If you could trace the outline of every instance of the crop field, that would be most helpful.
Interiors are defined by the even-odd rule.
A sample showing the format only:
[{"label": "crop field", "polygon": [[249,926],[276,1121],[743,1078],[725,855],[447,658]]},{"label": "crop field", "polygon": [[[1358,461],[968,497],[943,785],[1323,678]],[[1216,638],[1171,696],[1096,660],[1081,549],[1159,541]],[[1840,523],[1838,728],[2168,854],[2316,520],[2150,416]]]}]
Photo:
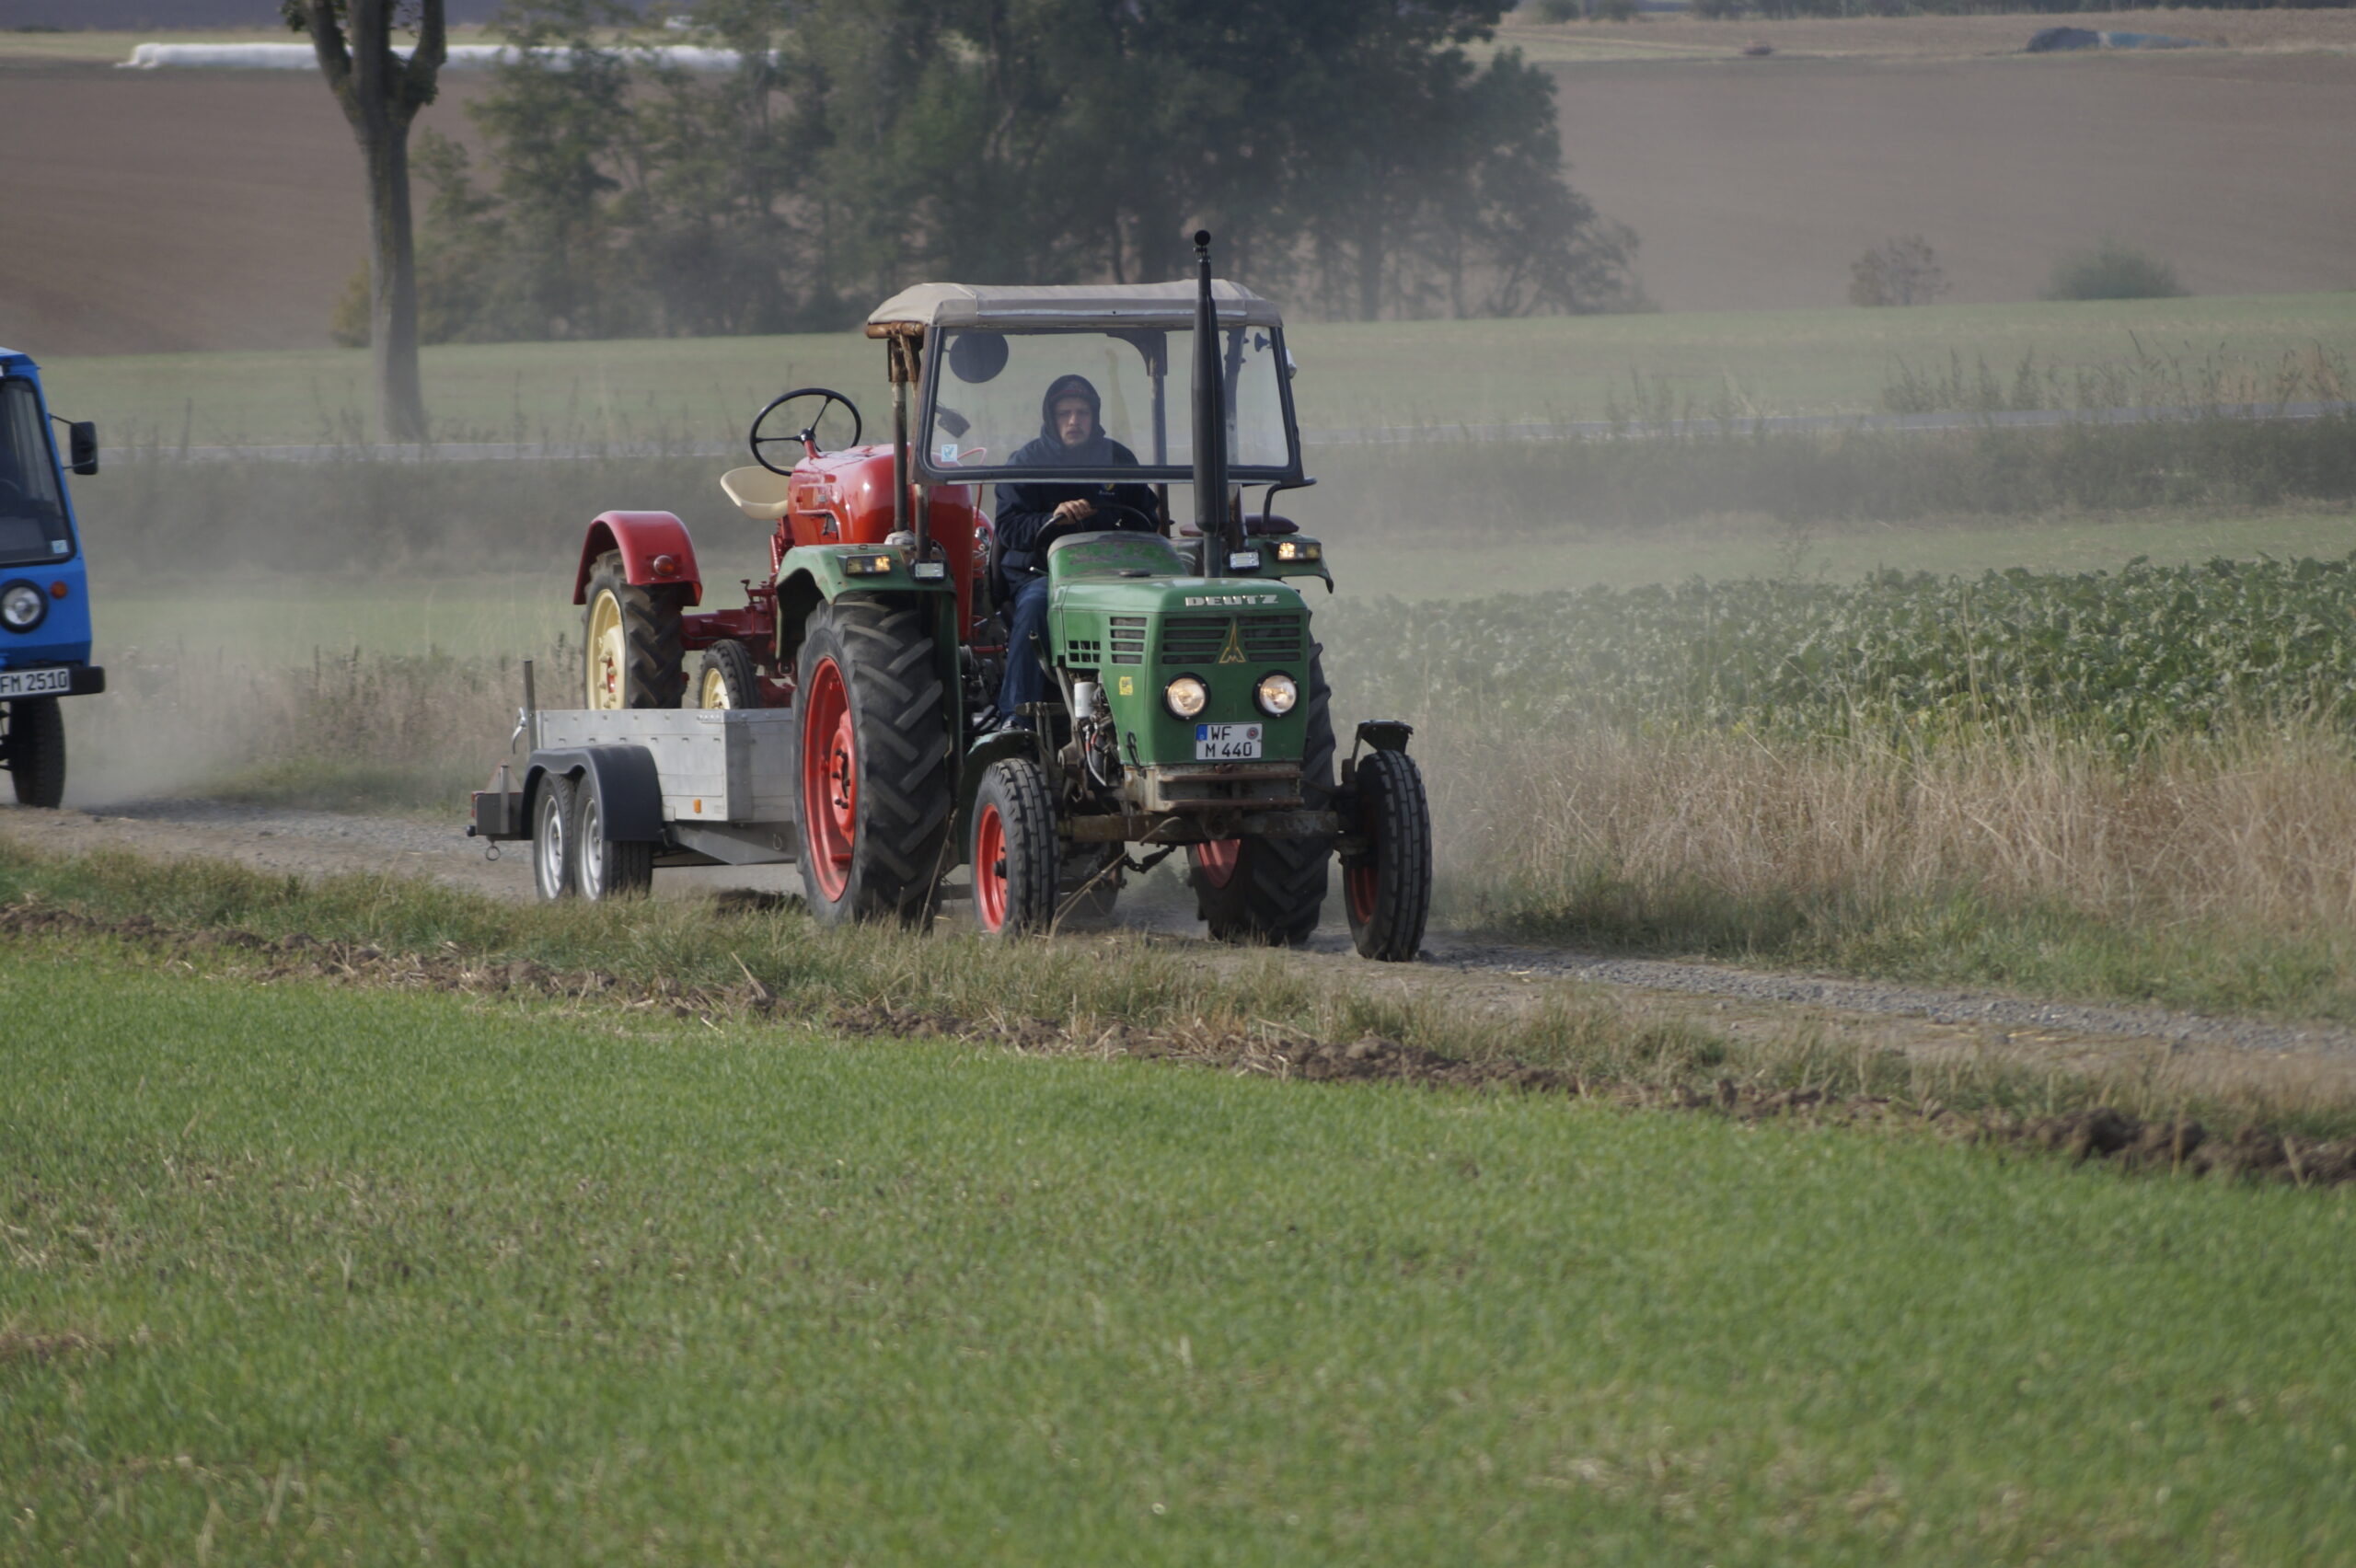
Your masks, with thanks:
[{"label": "crop field", "polygon": [[[2345,290],[2354,283],[2344,238],[2356,225],[2356,196],[2336,173],[2356,158],[2345,102],[2356,66],[2344,12],[2287,9],[2183,20],[2187,30],[2227,34],[2234,48],[2160,56],[2022,57],[2035,17],[1877,17],[1509,28],[1501,41],[1553,66],[1573,183],[1642,239],[1638,272],[1652,297],[1671,312],[1836,306],[1860,253],[1897,235],[1923,234],[1942,258],[1958,303],[2032,300],[2056,257],[2113,232],[2172,261],[2196,294],[2234,295]],[[39,125],[52,156],[0,168],[0,200],[52,218],[14,239],[19,262],[0,278],[0,319],[17,344],[53,355],[325,346],[331,310],[365,251],[351,138],[320,83],[296,73],[115,72],[133,39],[0,33],[0,123]],[[482,79],[454,73],[422,123],[460,137]],[[467,419],[506,422],[504,387]],[[1735,57],[1754,40],[1778,50],[1769,60]],[[1564,396],[1550,386],[1530,411],[1542,418]],[[177,432],[177,398],[159,424]]]},{"label": "crop field", "polygon": [[[1920,1136],[1599,1106],[1537,1095],[1320,1083],[1016,1046],[1011,1020],[996,1043],[850,1040],[826,1023],[699,998],[679,1009],[599,998],[511,953],[606,963],[625,974],[736,974],[736,997],[859,996],[916,954],[814,940],[793,919],[510,911],[412,884],[330,884],[8,857],[0,883],[111,918],[84,927],[11,918],[0,978],[16,1092],[1,1109],[0,1493],[17,1561],[542,1561],[1372,1562],[1607,1562],[2327,1561],[2356,1550],[2345,1493],[2356,1398],[2340,1293],[2350,1191],[2119,1175]],[[1070,1004],[1144,1019],[1184,1003],[1152,950],[999,955],[943,939],[895,990],[921,1001],[963,986],[1035,1008],[1068,975]]]},{"label": "crop field", "polygon": [[[1507,321],[1299,324],[1290,334],[1302,370],[1294,388],[1305,430],[1415,427],[1443,435],[1464,426],[1609,419],[1614,408],[1668,406],[1704,417],[1877,412],[1904,367],[1944,373],[1955,352],[2009,384],[2026,356],[2039,373],[2107,370],[2149,357],[2198,387],[2207,372],[2235,400],[2269,401],[2285,366],[2299,374],[2298,397],[2316,396],[2308,370],[2356,353],[2356,292],[2320,294],[1830,310],[1694,313]],[[820,384],[845,390],[877,421],[888,408],[881,353],[854,333],[791,337],[435,346],[422,352],[426,406],[445,439],[536,443],[734,443],[766,399],[792,386]],[[318,350],[67,358],[44,366],[58,402],[105,422],[108,438],[137,446],[360,443],[367,432],[364,351]]]}]

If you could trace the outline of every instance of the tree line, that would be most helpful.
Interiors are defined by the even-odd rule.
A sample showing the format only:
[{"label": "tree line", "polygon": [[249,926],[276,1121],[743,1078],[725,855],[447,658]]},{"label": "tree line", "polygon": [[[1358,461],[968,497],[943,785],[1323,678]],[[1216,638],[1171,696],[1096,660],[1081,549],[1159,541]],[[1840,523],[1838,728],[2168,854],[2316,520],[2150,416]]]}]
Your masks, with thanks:
[{"label": "tree line", "polygon": [[[510,40],[542,53],[502,66],[473,115],[480,155],[429,132],[418,136],[414,168],[428,191],[418,246],[420,332],[426,341],[780,332],[844,327],[897,287],[923,278],[1033,282],[1156,281],[1184,275],[1186,232],[1201,224],[1221,235],[1221,272],[1281,297],[1303,315],[1361,319],[1599,311],[1643,307],[1631,267],[1636,240],[1566,184],[1551,77],[1510,50],[1474,61],[1505,7],[1491,0],[699,0],[681,24],[654,34],[613,0],[521,0],[504,17]],[[681,70],[634,40],[720,46],[740,55],[728,73]],[[366,318],[347,308],[342,333],[364,341]]]}]

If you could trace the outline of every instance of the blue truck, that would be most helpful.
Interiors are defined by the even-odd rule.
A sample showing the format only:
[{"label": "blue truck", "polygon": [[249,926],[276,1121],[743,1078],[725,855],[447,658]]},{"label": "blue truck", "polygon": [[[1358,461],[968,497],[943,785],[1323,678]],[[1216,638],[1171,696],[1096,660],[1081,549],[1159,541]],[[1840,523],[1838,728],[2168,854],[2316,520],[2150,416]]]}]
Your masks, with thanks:
[{"label": "blue truck", "polygon": [[[63,798],[67,759],[60,699],[104,691],[105,671],[92,662],[92,620],[85,564],[64,473],[88,476],[98,471],[96,425],[64,421],[49,413],[36,365],[29,356],[0,346],[0,763],[9,774],[19,803],[55,808]],[[52,425],[64,427],[68,450],[62,463]]]}]

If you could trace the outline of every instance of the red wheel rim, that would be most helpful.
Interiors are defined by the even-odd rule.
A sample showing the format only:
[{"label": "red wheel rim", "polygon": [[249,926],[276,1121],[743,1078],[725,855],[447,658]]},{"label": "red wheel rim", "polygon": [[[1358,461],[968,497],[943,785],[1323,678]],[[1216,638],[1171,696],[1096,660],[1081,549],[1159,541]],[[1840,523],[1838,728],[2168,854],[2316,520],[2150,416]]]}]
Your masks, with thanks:
[{"label": "red wheel rim", "polygon": [[1204,882],[1213,888],[1224,888],[1232,881],[1240,859],[1241,838],[1207,842],[1193,847],[1191,853],[1195,863]]},{"label": "red wheel rim", "polygon": [[829,900],[840,899],[848,886],[856,836],[857,778],[858,775],[855,731],[843,676],[833,659],[819,662],[803,693],[803,805],[811,870],[824,895]]},{"label": "red wheel rim", "polygon": [[[1362,864],[1344,868],[1345,891],[1353,925],[1363,927],[1374,918],[1380,884],[1380,865],[1369,856]],[[1375,837],[1375,814],[1370,801],[1360,812],[1360,833],[1370,841]]]},{"label": "red wheel rim", "polygon": [[1006,925],[1009,902],[1005,830],[1001,814],[996,803],[985,803],[977,822],[973,863],[973,886],[978,921],[984,931],[1000,932]]}]

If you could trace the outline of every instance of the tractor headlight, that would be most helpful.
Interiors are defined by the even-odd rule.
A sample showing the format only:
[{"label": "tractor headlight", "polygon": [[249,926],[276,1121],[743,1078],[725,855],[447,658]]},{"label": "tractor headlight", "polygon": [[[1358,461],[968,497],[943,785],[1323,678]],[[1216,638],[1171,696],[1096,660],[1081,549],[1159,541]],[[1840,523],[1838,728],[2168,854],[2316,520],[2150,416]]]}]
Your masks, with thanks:
[{"label": "tractor headlight", "polygon": [[1315,541],[1294,539],[1281,539],[1275,546],[1276,559],[1280,562],[1316,562],[1322,559],[1322,546]]},{"label": "tractor headlight", "polygon": [[1257,685],[1254,695],[1256,703],[1263,712],[1272,717],[1282,717],[1290,712],[1297,703],[1299,695],[1298,686],[1292,677],[1281,673],[1272,673],[1263,677]]},{"label": "tractor headlight", "polygon": [[843,558],[842,565],[846,575],[886,575],[892,571],[895,563],[895,558],[888,554],[871,554],[867,555],[849,555]]},{"label": "tractor headlight", "polygon": [[0,591],[0,624],[4,624],[11,630],[20,632],[29,631],[38,626],[44,617],[48,604],[47,598],[33,583],[20,582],[11,583]]},{"label": "tractor headlight", "polygon": [[1177,718],[1193,719],[1204,710],[1207,701],[1207,688],[1202,681],[1191,675],[1181,675],[1167,684],[1164,694],[1166,705]]}]

